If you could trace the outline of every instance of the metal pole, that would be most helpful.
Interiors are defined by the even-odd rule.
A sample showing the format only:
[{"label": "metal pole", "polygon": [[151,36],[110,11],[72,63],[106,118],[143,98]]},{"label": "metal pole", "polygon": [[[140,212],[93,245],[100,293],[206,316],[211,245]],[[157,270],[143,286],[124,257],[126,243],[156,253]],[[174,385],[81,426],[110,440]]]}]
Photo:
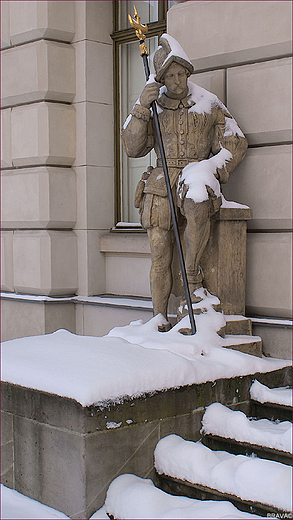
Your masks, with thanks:
[{"label": "metal pole", "polygon": [[[188,284],[185,265],[182,248],[178,227],[177,219],[170,181],[167,164],[160,127],[157,110],[156,102],[154,100],[151,105],[158,142],[162,163],[165,180],[170,207],[173,226],[175,236],[183,282],[188,311],[191,327],[192,335],[196,334],[196,328],[191,299]],[[145,38],[142,32],[142,28],[147,32],[147,26],[142,26],[140,23],[140,18],[137,13],[135,6],[134,5],[135,15],[135,20],[133,20],[129,14],[129,22],[135,27],[137,35],[140,41],[141,54],[143,61],[146,79],[148,81],[150,74],[148,59],[148,54],[144,40]]]}]

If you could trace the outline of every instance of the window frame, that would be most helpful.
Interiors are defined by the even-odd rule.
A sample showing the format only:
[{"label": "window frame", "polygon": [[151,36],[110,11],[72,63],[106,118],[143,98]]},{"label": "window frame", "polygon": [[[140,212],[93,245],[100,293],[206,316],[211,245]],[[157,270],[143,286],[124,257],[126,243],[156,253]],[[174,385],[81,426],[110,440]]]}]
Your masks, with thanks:
[{"label": "window frame", "polygon": [[[121,148],[121,142],[120,133],[121,129],[120,118],[120,80],[119,48],[121,44],[133,42],[137,41],[138,46],[137,51],[139,53],[139,43],[132,25],[127,29],[119,30],[119,7],[120,1],[113,0],[113,32],[111,35],[113,42],[113,92],[114,114],[114,174],[115,220],[115,225],[121,221],[122,208],[121,191],[121,175],[122,177],[120,156]],[[148,24],[148,30],[146,42],[150,38],[157,36],[159,37],[166,32],[167,23],[166,19],[168,7],[168,0],[158,0],[158,21],[152,22]],[[132,228],[128,226],[127,227],[119,226],[119,231],[136,231],[134,232],[145,231],[136,226]],[[143,63],[142,65],[142,74],[143,72]]]}]

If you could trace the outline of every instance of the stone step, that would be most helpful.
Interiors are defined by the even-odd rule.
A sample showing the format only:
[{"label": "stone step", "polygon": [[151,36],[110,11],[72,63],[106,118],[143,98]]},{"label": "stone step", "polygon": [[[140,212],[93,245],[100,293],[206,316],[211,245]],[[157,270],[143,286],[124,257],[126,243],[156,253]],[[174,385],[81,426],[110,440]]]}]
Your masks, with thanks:
[{"label": "stone step", "polygon": [[256,418],[261,419],[267,419],[275,421],[277,420],[282,421],[292,421],[292,407],[274,403],[261,403],[252,399],[250,401],[250,406],[249,415]]},{"label": "stone step", "polygon": [[226,451],[233,454],[238,455],[238,454],[250,456],[255,454],[257,457],[282,463],[282,464],[291,465],[292,467],[292,455],[291,453],[278,450],[271,448],[245,442],[241,442],[234,439],[229,439],[215,435],[207,434],[201,438],[201,442],[210,449],[215,450]]},{"label": "stone step", "polygon": [[164,491],[173,494],[182,495],[201,500],[227,500],[240,510],[265,516],[269,513],[289,513],[292,503],[290,482],[292,470],[288,465],[279,462],[239,454],[235,455],[222,450],[212,450],[201,442],[186,441],[181,437],[174,435],[169,435],[159,441],[154,452],[154,463],[156,474],[155,485]]},{"label": "stone step", "polygon": [[225,333],[229,335],[252,335],[252,324],[251,319],[245,317],[240,315],[225,315],[226,324],[225,329]]},{"label": "stone step", "polygon": [[223,337],[222,347],[231,349],[246,353],[252,355],[259,357],[262,357],[262,341],[259,336],[243,335],[230,335],[226,334],[224,338]]},{"label": "stone step", "polygon": [[202,437],[201,442],[206,446],[212,450],[226,451],[235,455],[239,454],[244,455],[256,455],[260,458],[271,460],[289,465],[292,465],[292,426],[290,422],[280,422],[276,423],[267,419],[258,419],[248,418],[241,410],[234,410],[216,401],[207,407],[202,419]]},{"label": "stone step", "polygon": [[[154,482],[157,487],[169,494],[183,496],[199,500],[217,500],[230,501],[238,510],[258,515],[267,518],[269,513],[273,516],[280,514],[280,509],[259,502],[244,500],[236,496],[221,492],[217,490],[200,485],[178,479],[164,474],[160,476],[156,471],[155,473]],[[282,511],[283,517],[291,518],[291,516],[285,516],[287,515],[291,515],[291,512]]]}]

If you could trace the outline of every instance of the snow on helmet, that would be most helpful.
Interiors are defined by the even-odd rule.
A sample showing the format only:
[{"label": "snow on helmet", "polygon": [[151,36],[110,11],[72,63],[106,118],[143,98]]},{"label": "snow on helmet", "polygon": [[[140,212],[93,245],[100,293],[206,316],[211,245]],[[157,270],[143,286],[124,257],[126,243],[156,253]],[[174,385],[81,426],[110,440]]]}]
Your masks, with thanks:
[{"label": "snow on helmet", "polygon": [[187,69],[189,75],[194,72],[194,68],[188,57],[184,51],[181,46],[174,38],[167,34],[163,34],[159,41],[159,46],[154,55],[153,61],[156,73],[155,81],[160,82],[162,77],[167,69],[174,61],[178,63]]}]

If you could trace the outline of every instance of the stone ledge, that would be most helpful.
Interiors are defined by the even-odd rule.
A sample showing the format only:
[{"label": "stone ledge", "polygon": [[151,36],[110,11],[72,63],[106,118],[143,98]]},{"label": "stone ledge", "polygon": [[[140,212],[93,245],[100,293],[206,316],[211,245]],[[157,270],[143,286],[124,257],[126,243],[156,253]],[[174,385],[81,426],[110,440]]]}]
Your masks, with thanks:
[{"label": "stone ledge", "polygon": [[203,411],[205,407],[214,402],[219,402],[223,404],[238,404],[249,403],[250,399],[249,389],[255,379],[269,387],[279,387],[291,384],[291,366],[265,373],[258,372],[253,374],[195,384],[144,395],[137,398],[126,397],[117,404],[113,401],[107,401],[97,406],[93,405],[84,407],[75,400],[1,381],[2,396],[1,403],[2,410],[41,423],[86,435],[98,431],[107,431],[112,428],[106,425],[110,423],[122,424],[118,428],[129,428],[136,424],[158,420],[162,421],[167,418],[192,413],[198,410]]}]

